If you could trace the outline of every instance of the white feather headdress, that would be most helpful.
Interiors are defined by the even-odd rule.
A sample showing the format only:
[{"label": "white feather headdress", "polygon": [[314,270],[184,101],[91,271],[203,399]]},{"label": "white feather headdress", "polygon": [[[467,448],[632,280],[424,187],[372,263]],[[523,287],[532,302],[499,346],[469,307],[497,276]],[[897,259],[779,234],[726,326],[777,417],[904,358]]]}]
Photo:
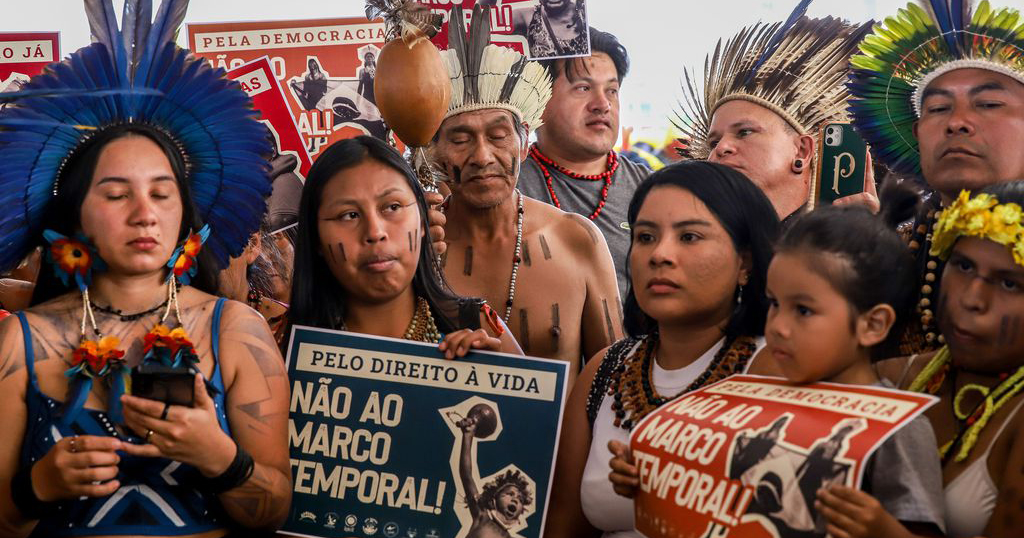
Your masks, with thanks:
[{"label": "white feather headdress", "polygon": [[449,49],[442,52],[442,56],[447,66],[452,88],[451,101],[445,119],[461,113],[487,109],[503,109],[511,112],[532,131],[541,125],[541,117],[552,93],[552,81],[544,67],[509,48],[490,44],[490,8],[476,4],[470,26],[468,42],[462,29],[466,27],[461,6],[456,4],[452,9],[449,21]]}]

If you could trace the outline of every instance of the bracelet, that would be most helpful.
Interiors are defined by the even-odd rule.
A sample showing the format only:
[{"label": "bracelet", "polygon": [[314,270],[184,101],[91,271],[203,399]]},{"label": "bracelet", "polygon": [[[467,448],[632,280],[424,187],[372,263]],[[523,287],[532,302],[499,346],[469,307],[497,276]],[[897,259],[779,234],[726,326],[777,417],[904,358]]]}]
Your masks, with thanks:
[{"label": "bracelet", "polygon": [[33,488],[31,476],[31,466],[27,467],[22,467],[13,477],[11,483],[11,490],[13,502],[25,518],[31,520],[37,520],[41,519],[51,512],[56,502],[44,502],[38,498]]},{"label": "bracelet", "polygon": [[251,455],[235,442],[236,450],[236,455],[226,470],[218,476],[204,478],[201,488],[204,491],[215,494],[219,494],[237,487],[248,481],[253,473],[255,463]]}]

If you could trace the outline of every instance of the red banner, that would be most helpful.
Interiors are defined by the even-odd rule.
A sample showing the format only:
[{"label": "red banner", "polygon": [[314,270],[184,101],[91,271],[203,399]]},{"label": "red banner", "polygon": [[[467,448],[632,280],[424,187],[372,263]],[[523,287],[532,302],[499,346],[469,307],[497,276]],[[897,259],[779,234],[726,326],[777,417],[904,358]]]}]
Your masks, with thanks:
[{"label": "red banner", "polygon": [[273,73],[282,86],[288,103],[310,155],[316,156],[323,148],[338,140],[366,134],[384,138],[388,132],[376,106],[373,88],[377,57],[384,42],[384,24],[360,18],[343,18],[339,19],[188,24],[187,31],[190,49],[198,56],[208,59],[214,66],[232,70],[263,56],[268,56]]},{"label": "red banner", "polygon": [[59,32],[9,32],[0,34],[0,91],[12,91],[17,89],[14,83],[26,81],[41,72],[44,66],[60,59]]},{"label": "red banner", "polygon": [[931,396],[876,387],[822,383],[794,386],[781,379],[752,376],[734,376],[715,384],[686,394],[645,417],[633,430],[630,443],[641,477],[635,505],[636,529],[649,538],[717,537],[770,538],[793,534],[825,536],[823,521],[813,506],[817,489],[834,483],[854,487],[860,485],[866,460],[886,438],[937,401]]},{"label": "red banner", "polygon": [[289,108],[283,91],[273,72],[268,57],[263,57],[231,70],[227,72],[228,77],[239,82],[253,100],[255,108],[260,111],[262,121],[267,124],[275,139],[277,154],[282,155],[292,155],[298,160],[299,172],[304,181],[312,162],[295,121]]}]

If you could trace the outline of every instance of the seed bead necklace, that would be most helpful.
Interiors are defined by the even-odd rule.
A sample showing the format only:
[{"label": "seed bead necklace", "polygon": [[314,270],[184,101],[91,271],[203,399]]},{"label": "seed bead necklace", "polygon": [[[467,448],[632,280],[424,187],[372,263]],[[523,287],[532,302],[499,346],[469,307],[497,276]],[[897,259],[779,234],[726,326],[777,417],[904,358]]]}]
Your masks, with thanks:
[{"label": "seed bead necklace", "polygon": [[428,302],[422,297],[417,297],[417,307],[408,327],[403,336],[403,339],[422,342],[435,343],[440,342],[442,338],[432,315]]},{"label": "seed bead necklace", "polygon": [[750,337],[739,337],[724,343],[705,370],[687,387],[675,395],[666,397],[657,393],[653,383],[653,366],[658,344],[658,336],[645,337],[633,354],[629,357],[613,372],[608,394],[613,397],[612,408],[615,415],[614,425],[628,430],[634,426],[650,412],[679,396],[743,371],[757,349],[756,340]]},{"label": "seed bead necklace", "polygon": [[920,317],[920,325],[924,338],[923,349],[905,349],[900,351],[910,351],[914,353],[944,345],[944,338],[938,331],[935,323],[936,317],[933,309],[937,303],[935,295],[938,287],[938,271],[940,267],[940,260],[929,253],[932,241],[932,230],[937,220],[938,210],[932,209],[927,212],[924,222],[919,223],[913,231],[909,247],[915,257],[922,255],[926,257],[920,290],[920,299],[916,309]]},{"label": "seed bead necklace", "polygon": [[506,308],[503,320],[507,325],[511,317],[513,303],[514,299],[519,267],[521,262],[524,213],[524,204],[522,195],[517,188],[515,192],[517,199],[517,210],[516,241],[513,260],[513,265],[510,279],[508,297],[506,303]]},{"label": "seed bead necklace", "polygon": [[600,174],[592,175],[586,175],[578,174],[556,163],[541,153],[537,145],[533,144],[530,148],[529,155],[536,163],[544,176],[547,188],[553,205],[561,210],[561,205],[553,186],[553,177],[548,167],[552,168],[573,179],[591,181],[605,181],[601,192],[601,196],[594,211],[588,218],[593,221],[600,215],[606,203],[611,185],[613,181],[613,177],[619,166],[618,155],[613,151],[609,151],[606,163],[606,171]]}]

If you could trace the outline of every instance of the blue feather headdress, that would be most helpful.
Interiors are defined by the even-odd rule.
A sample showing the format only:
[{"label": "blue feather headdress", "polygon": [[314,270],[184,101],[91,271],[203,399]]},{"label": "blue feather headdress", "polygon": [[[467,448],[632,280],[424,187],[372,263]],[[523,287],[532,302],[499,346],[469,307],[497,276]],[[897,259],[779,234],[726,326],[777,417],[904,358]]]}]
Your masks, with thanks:
[{"label": "blue feather headdress", "polygon": [[119,29],[111,0],[84,0],[94,43],[49,66],[17,92],[2,95],[0,102],[16,99],[15,105],[0,110],[0,203],[0,271],[14,267],[41,236],[44,216],[59,185],[66,162],[104,129],[128,125],[146,126],[166,137],[181,153],[194,202],[204,223],[210,226],[212,232],[207,245],[222,268],[231,256],[239,255],[264,216],[266,196],[272,191],[267,158],[272,148],[265,128],[256,119],[251,100],[237,83],[225,78],[225,73],[177,46],[174,40],[187,8],[188,0],[164,0],[153,18],[152,0],[126,0]]},{"label": "blue feather headdress", "polygon": [[1016,9],[1004,8],[994,9],[984,0],[973,11],[970,0],[927,0],[918,5],[911,3],[875,27],[860,45],[860,54],[851,58],[851,71],[848,85],[852,96],[849,107],[854,125],[871,146],[875,158],[900,174],[921,174],[918,145],[912,128],[919,115],[923,92],[935,78],[955,69],[978,68],[1000,73],[1024,83],[1024,18]]},{"label": "blue feather headdress", "polygon": [[684,70],[684,95],[672,123],[688,138],[685,156],[703,159],[711,153],[707,141],[714,112],[722,105],[733,100],[745,100],[759,105],[777,114],[800,134],[814,134],[825,122],[844,121],[847,91],[844,86],[849,57],[871,25],[852,26],[841,19],[829,17],[817,19],[805,17],[805,12],[812,0],[801,0],[786,21],[770,24],[759,23],[743,29],[735,36],[725,41],[719,41],[713,53],[705,59],[702,88],[697,86],[697,75]]}]

